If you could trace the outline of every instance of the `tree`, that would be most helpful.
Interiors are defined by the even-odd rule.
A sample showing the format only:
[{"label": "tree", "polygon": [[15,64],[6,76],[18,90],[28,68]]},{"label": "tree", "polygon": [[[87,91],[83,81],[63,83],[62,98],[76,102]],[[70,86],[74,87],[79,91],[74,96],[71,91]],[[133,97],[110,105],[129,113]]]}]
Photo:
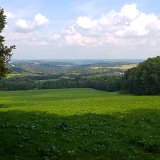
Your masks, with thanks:
[{"label": "tree", "polygon": [[149,95],[160,94],[160,56],[156,56],[158,57],[150,58],[149,58],[145,61],[139,64],[138,66],[128,70],[125,72],[123,82],[123,90],[139,95]]},{"label": "tree", "polygon": [[[12,53],[11,53],[14,48],[15,50],[15,48],[14,44],[13,46],[8,46],[10,47],[4,45],[5,40],[3,36],[1,34],[0,37],[0,78],[4,77],[10,70],[7,67],[8,62],[9,62],[12,55]],[[1,7],[0,10],[0,35],[5,27],[6,23],[6,16],[4,15],[4,11]]]}]

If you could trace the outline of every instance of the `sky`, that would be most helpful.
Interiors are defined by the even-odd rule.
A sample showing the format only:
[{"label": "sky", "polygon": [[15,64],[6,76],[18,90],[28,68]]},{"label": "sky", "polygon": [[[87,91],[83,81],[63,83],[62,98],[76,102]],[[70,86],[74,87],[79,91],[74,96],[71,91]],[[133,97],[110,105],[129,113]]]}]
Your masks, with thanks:
[{"label": "sky", "polygon": [[13,52],[13,59],[70,59],[143,59],[160,55],[160,12],[159,8],[160,4],[160,0],[84,0],[36,0],[32,1],[24,0],[0,0],[0,7],[4,9],[7,19],[7,24],[2,34],[6,39],[5,45],[16,45],[16,48]]}]

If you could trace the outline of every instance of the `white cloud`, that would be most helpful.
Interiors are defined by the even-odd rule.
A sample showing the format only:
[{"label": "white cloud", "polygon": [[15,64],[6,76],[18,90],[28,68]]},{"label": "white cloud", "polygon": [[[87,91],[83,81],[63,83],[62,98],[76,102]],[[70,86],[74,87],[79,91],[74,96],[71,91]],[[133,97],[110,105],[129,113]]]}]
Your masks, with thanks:
[{"label": "white cloud", "polygon": [[26,20],[24,19],[19,19],[16,21],[16,25],[15,27],[16,31],[21,32],[31,32],[36,30],[40,27],[44,25],[49,23],[49,21],[46,17],[39,13],[37,14],[36,14],[33,21]]},{"label": "white cloud", "polygon": [[27,32],[33,31],[35,29],[33,24],[30,22],[24,19],[19,19],[18,21],[17,19],[16,26],[16,27],[18,31]]},{"label": "white cloud", "polygon": [[17,49],[18,48],[21,46],[24,47],[29,47],[46,46],[51,46],[55,44],[57,45],[58,43],[58,46],[61,41],[62,36],[60,34],[52,33],[53,34],[46,32],[45,34],[41,34],[41,32],[39,29],[38,31],[30,32],[25,32],[25,34],[23,30],[23,32],[11,32],[13,31],[4,32],[3,35],[5,38],[7,44],[11,45],[15,44]]},{"label": "white cloud", "polygon": [[21,46],[45,46],[49,44],[48,37],[47,35],[46,37],[40,34],[40,32],[36,31],[34,32],[23,33],[15,32],[9,32],[4,34],[7,43],[13,45],[11,44],[15,44],[17,49],[18,48]]},{"label": "white cloud", "polygon": [[50,36],[48,37],[50,41],[55,41],[61,39],[61,35],[59,34],[50,34],[52,35],[48,35]]},{"label": "white cloud", "polygon": [[84,17],[80,16],[80,18],[79,16],[76,22],[76,24],[80,27],[84,29],[90,29],[94,27],[95,24],[96,26],[96,21],[91,20],[89,17],[85,16]]},{"label": "white cloud", "polygon": [[[135,4],[126,4],[118,11],[113,10],[106,13],[96,19],[91,19],[90,17],[86,16],[82,16],[78,17],[76,21],[76,25],[74,25],[68,29],[65,33],[65,39],[70,45],[74,45],[77,44],[85,46],[86,45],[95,45],[95,46],[108,44],[121,45],[125,46],[128,45],[140,45],[144,43],[154,44],[159,44],[159,40],[156,35],[159,35],[160,29],[160,18],[156,15],[152,13],[151,14],[147,14],[137,9],[137,5]],[[151,37],[155,39],[155,41],[151,40]],[[158,43],[154,42],[157,41],[158,41]]]},{"label": "white cloud", "polygon": [[140,14],[138,8],[137,10],[137,5],[135,4],[128,4],[124,5],[121,9],[119,14],[123,17],[126,17],[132,20],[133,19],[134,19]]},{"label": "white cloud", "polygon": [[16,17],[15,14],[14,14],[10,12],[5,11],[4,14],[4,16],[5,14],[8,19],[12,19]]},{"label": "white cloud", "polygon": [[125,4],[119,11],[113,10],[109,11],[103,14],[97,18],[92,18],[88,16],[81,16],[77,17],[71,26],[56,33],[48,33],[47,29],[45,34],[41,34],[40,31],[35,34],[35,33],[40,27],[49,23],[48,19],[40,13],[36,14],[32,20],[21,19],[17,20],[16,25],[16,31],[21,32],[21,34],[15,34],[17,35],[12,37],[16,39],[17,43],[19,37],[19,44],[36,45],[40,44],[45,45],[56,44],[63,44],[81,46],[103,46],[110,45],[128,47],[143,45],[160,46],[160,18],[156,14],[150,13],[145,13],[139,10],[138,9],[136,4]]},{"label": "white cloud", "polygon": [[145,36],[153,34],[153,31],[158,32],[160,31],[160,20],[156,15],[152,14],[146,15],[148,14],[142,13],[140,13],[138,17],[128,23],[130,24],[125,26],[124,27],[123,29],[116,32],[116,35],[121,36]]},{"label": "white cloud", "polygon": [[34,17],[35,23],[36,21],[38,25],[48,24],[49,22],[49,20],[44,16],[40,13],[39,13]]},{"label": "white cloud", "polygon": [[83,35],[77,31],[74,27],[72,27],[69,29],[64,31],[64,33],[66,33],[64,36],[65,41],[66,39],[67,44],[72,45],[77,45],[84,46],[88,44],[91,44],[95,41],[94,38],[87,36]]}]

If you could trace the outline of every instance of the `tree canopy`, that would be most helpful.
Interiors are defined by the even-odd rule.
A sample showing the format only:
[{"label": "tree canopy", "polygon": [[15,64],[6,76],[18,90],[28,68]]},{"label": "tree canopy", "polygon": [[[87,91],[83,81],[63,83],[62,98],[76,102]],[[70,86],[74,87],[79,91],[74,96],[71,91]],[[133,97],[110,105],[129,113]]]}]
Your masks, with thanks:
[{"label": "tree canopy", "polygon": [[151,95],[160,94],[160,56],[156,56],[158,57],[150,58],[149,58],[145,61],[141,63],[136,67],[130,69],[125,72],[123,83],[123,89],[131,93],[133,93],[139,95]]},{"label": "tree canopy", "polygon": [[[9,47],[5,45],[4,41],[5,43],[5,39],[4,38],[1,34],[0,37],[0,78],[4,77],[9,71],[8,67],[7,69],[7,64],[9,61],[12,55],[11,51],[12,53],[12,50],[16,47],[13,45],[14,46],[9,46]],[[1,7],[0,10],[0,35],[5,27],[6,23],[6,16],[4,15],[4,11]]]}]

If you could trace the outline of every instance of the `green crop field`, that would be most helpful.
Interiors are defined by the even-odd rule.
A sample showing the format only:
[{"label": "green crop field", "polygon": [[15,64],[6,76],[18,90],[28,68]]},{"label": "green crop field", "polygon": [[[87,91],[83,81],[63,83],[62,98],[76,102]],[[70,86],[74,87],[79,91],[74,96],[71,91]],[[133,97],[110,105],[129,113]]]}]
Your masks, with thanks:
[{"label": "green crop field", "polygon": [[121,94],[116,92],[112,93],[105,92],[92,89],[59,89],[55,90],[44,90],[22,91],[0,91],[0,160],[82,160],[160,160],[160,96],[137,96]]}]

